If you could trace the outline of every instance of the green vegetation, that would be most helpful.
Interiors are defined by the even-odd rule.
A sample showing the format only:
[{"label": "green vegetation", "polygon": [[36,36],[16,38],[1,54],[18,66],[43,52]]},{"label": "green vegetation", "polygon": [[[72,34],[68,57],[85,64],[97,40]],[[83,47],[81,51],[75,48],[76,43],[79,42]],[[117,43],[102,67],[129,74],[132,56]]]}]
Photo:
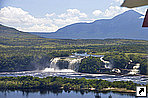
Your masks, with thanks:
[{"label": "green vegetation", "polygon": [[0,70],[1,72],[8,71],[27,71],[31,70],[42,69],[49,66],[50,62],[50,58],[51,59],[55,57],[62,57],[69,56],[70,54],[70,52],[61,51],[57,52],[52,52],[45,55],[33,56],[34,55],[30,56],[23,54],[25,55],[18,55],[20,56],[16,55],[7,57],[0,57]]},{"label": "green vegetation", "polygon": [[113,64],[111,65],[115,65],[112,67],[116,68],[120,68],[124,69],[127,64],[128,66],[128,63],[130,60],[128,56],[123,53],[120,53],[117,52],[113,53],[109,53],[105,54],[104,59],[105,60],[109,61]]},{"label": "green vegetation", "polygon": [[82,78],[80,79],[74,79],[58,77],[49,77],[43,78],[28,76],[24,76],[20,77],[0,77],[0,89],[53,89],[51,90],[57,89],[72,90],[76,90],[87,89],[87,90],[91,88],[95,88],[97,90],[103,90],[101,89],[110,87],[115,88],[125,88],[129,90],[135,90],[136,88],[136,86],[140,86],[140,84],[133,83],[132,81],[125,81],[127,82],[122,81],[118,81],[110,82],[105,80],[89,79]]},{"label": "green vegetation", "polygon": [[[126,53],[120,53],[116,52],[114,53],[109,53],[105,54],[104,59],[110,61],[112,64],[114,68],[119,68],[120,69],[121,68],[126,69],[124,68],[131,69],[132,69],[135,64],[136,66],[136,63],[139,63],[140,65],[140,73],[143,74],[148,74],[147,67],[147,57],[142,56],[138,55],[131,54],[127,55],[124,54]],[[129,65],[129,61],[132,60],[132,61]]]},{"label": "green vegetation", "polygon": [[[126,69],[132,69],[135,64],[136,66],[136,63],[140,63],[140,73],[143,74],[148,74],[147,67],[147,58],[143,56],[131,54],[127,55],[125,53],[115,52],[110,52],[112,53],[107,53],[105,54],[103,59],[107,61],[110,61],[113,68]],[[79,67],[79,72],[90,73],[99,73],[101,68],[104,68],[104,63],[100,61],[100,58],[95,57],[91,57],[91,56],[87,58],[85,58],[83,59]],[[132,61],[131,63],[130,61],[131,59]],[[130,62],[130,64],[128,63]],[[108,72],[110,72],[109,70]],[[107,73],[107,70],[106,71]]]},{"label": "green vegetation", "polygon": [[79,72],[91,73],[95,73],[99,72],[99,69],[104,66],[104,63],[100,61],[100,58],[89,56],[91,57],[86,58],[82,60],[80,65],[79,68]]},{"label": "green vegetation", "polygon": [[[42,69],[48,65],[50,64],[49,60],[54,57],[63,56],[67,56],[74,52],[82,53],[86,52],[94,54],[103,54],[115,52],[120,52],[128,54],[135,54],[142,55],[141,58],[140,63],[142,63],[141,70],[145,70],[143,73],[146,71],[145,67],[147,66],[146,61],[144,57],[147,56],[148,42],[148,41],[143,40],[139,40],[119,39],[103,39],[105,40],[96,39],[51,39],[39,37],[25,32],[21,32],[13,28],[5,27],[7,26],[0,25],[0,71],[22,71],[27,70]],[[93,59],[92,63],[96,65],[91,69],[95,72],[99,69],[95,70],[101,62],[97,60],[95,63],[96,59],[92,58]],[[123,57],[125,56],[121,56],[119,57],[125,61],[121,61],[121,65],[117,65],[115,64],[118,68],[119,66],[123,67],[126,65],[122,63],[126,62],[128,58]],[[115,63],[120,63],[118,58],[117,59]],[[90,60],[84,60],[82,61],[87,62],[91,60],[91,57]],[[85,69],[81,69],[82,72],[86,71]],[[85,65],[84,63],[81,65]],[[87,64],[89,67],[91,66]]]}]

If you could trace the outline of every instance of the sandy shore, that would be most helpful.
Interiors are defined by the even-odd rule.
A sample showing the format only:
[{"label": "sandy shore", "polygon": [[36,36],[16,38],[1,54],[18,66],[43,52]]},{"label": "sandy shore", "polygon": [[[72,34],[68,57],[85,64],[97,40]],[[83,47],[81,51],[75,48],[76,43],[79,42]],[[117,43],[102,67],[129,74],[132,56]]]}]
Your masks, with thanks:
[{"label": "sandy shore", "polygon": [[125,92],[128,93],[126,92],[131,93],[135,93],[137,91],[132,90],[128,90],[125,88],[104,88],[100,91],[112,91],[121,92]]}]

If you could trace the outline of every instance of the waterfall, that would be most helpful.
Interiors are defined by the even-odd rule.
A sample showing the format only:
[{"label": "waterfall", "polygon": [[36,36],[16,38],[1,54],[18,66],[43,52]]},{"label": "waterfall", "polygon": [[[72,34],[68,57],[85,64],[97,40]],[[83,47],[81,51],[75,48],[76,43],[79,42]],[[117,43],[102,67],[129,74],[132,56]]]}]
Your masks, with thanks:
[{"label": "waterfall", "polygon": [[60,61],[60,58],[54,58],[50,60],[51,64],[50,62],[50,68],[52,68],[57,69],[56,64],[59,59]]},{"label": "waterfall", "polygon": [[68,57],[57,57],[50,60],[50,62],[51,62],[49,67],[48,68],[44,68],[46,69],[42,72],[50,72],[61,71],[59,72],[63,71],[61,72],[66,71],[64,72],[70,71],[70,72],[74,71],[78,71],[79,65],[81,62],[81,61],[83,58]]},{"label": "waterfall", "polygon": [[134,67],[133,65],[133,69],[127,74],[133,74],[131,75],[138,74],[140,73],[139,67],[140,69],[140,64],[138,62]]},{"label": "waterfall", "polygon": [[80,59],[74,59],[70,61],[69,60],[69,64],[68,69],[72,69],[73,70],[78,71],[79,67],[79,65],[81,62],[82,58]]},{"label": "waterfall", "polygon": [[104,63],[105,63],[104,67],[108,69],[112,69],[112,64],[108,61],[103,60],[103,57],[101,57],[100,60]]}]

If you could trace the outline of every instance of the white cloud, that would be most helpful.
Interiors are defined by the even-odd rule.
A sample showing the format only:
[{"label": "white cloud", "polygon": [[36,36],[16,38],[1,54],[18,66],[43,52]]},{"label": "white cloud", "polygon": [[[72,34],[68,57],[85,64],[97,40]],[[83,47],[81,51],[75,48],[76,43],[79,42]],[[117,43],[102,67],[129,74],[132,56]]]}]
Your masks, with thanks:
[{"label": "white cloud", "polygon": [[114,0],[112,1],[119,2],[120,4],[123,3],[124,0]]},{"label": "white cloud", "polygon": [[100,10],[95,10],[94,12],[93,10],[93,15],[98,16],[102,14],[102,11]]},{"label": "white cloud", "polygon": [[87,19],[87,15],[86,14],[81,12],[77,9],[68,9],[66,12],[59,15],[57,15],[54,13],[48,13],[43,17],[45,18],[38,18],[31,15],[26,11],[25,11],[20,8],[12,7],[8,6],[10,7],[5,7],[1,9],[0,10],[0,23],[5,24],[3,25],[13,26],[13,27],[18,29],[18,30],[30,32],[53,32],[59,29],[59,27],[63,27],[63,26],[78,22],[80,22],[80,20],[84,18],[84,21],[86,17]]},{"label": "white cloud", "polygon": [[[39,31],[43,30],[43,31],[47,31],[51,32],[52,31],[56,31],[57,29],[57,27],[53,26],[53,21],[49,18],[37,18],[31,15],[27,12],[23,10],[20,8],[11,7],[9,6],[10,7],[5,7],[0,10],[0,23],[7,25],[14,26],[15,28],[19,28],[19,30],[27,31]],[[50,28],[55,28],[53,29]],[[30,30],[29,29],[30,27]],[[43,29],[44,27],[44,30]]]},{"label": "white cloud", "polygon": [[63,18],[75,17],[86,18],[88,16],[84,13],[82,13],[77,9],[68,9],[67,12],[62,14],[58,15],[58,17]]},{"label": "white cloud", "polygon": [[61,25],[61,27],[71,24],[79,22],[81,22],[81,20],[83,20],[84,18],[84,20],[88,17],[86,13],[83,13],[81,12],[77,9],[68,9],[66,12],[59,15],[58,16],[58,17],[53,19],[54,23],[58,25]]},{"label": "white cloud", "polygon": [[51,17],[57,15],[54,13],[48,14],[48,13],[44,16],[49,17]]},{"label": "white cloud", "polygon": [[[126,11],[130,10],[134,10],[144,15],[145,15],[145,14],[147,10],[147,8],[133,8],[131,9],[123,7],[115,6],[110,6],[110,7],[105,10],[106,11],[101,11],[97,10],[93,11],[93,15],[97,16],[98,14],[99,17],[108,18],[112,18],[120,14],[125,12]],[[118,1],[119,0],[117,0],[117,1]],[[142,17],[141,16],[141,18],[142,18]]]},{"label": "white cloud", "polygon": [[[38,18],[33,16],[29,13],[28,12],[21,9],[22,8],[9,7],[5,7],[1,9],[0,10],[0,23],[4,24],[5,25],[11,26],[18,29],[19,30],[30,32],[53,32],[64,26],[75,23],[80,22],[91,22],[97,19],[94,17],[88,17],[86,13],[79,11],[81,10],[75,9],[69,9],[64,13],[59,14],[59,15],[55,13],[48,13],[42,18]],[[99,17],[100,18],[111,18],[128,10],[130,9],[126,8],[125,8],[117,6],[110,6],[109,8],[104,11],[99,10],[95,10],[91,13],[94,15]],[[145,13],[144,9],[138,8],[133,9],[139,12]]]},{"label": "white cloud", "polygon": [[74,23],[79,22],[80,19],[77,17],[71,17],[73,18],[60,19],[54,19],[54,23],[57,24],[62,25],[66,25]]},{"label": "white cloud", "polygon": [[27,27],[21,28],[23,27],[18,27],[16,28],[22,31],[31,32],[45,32],[54,31],[58,29],[58,26],[54,25],[48,26],[43,25],[45,24],[37,25],[37,24],[30,27],[28,27],[26,28]]},{"label": "white cloud", "polygon": [[103,16],[108,17],[113,17],[126,11],[130,9],[126,8],[123,8],[118,6],[110,6],[108,9],[107,8],[103,14]]}]

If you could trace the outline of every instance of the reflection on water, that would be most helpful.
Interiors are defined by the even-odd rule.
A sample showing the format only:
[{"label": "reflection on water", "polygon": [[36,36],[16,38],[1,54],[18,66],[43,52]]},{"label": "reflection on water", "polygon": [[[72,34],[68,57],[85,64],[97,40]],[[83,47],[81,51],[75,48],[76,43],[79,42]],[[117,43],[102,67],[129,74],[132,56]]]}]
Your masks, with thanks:
[{"label": "reflection on water", "polygon": [[11,90],[6,90],[0,91],[0,98],[77,98],[75,97],[80,98],[135,98],[135,93],[125,93],[109,92],[104,92],[90,91],[92,92],[88,91],[83,91],[85,90],[77,91],[72,91],[56,90],[36,90],[38,89],[34,90],[36,89],[32,90],[31,89],[29,90],[13,90],[9,91]]}]

